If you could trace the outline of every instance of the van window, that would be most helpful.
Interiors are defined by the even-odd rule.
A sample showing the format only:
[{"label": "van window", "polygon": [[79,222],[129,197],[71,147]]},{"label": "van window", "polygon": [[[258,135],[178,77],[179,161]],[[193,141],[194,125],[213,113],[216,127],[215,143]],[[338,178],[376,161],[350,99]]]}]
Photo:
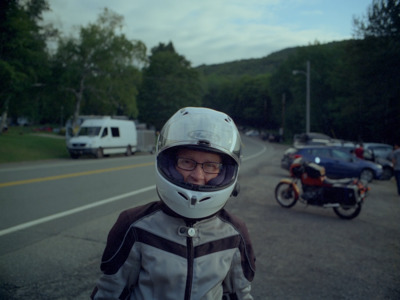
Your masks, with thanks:
[{"label": "van window", "polygon": [[118,137],[120,136],[119,129],[118,127],[111,127],[112,138],[113,137]]},{"label": "van window", "polygon": [[78,136],[98,136],[100,132],[101,128],[102,127],[81,127],[78,133]]},{"label": "van window", "polygon": [[108,135],[108,129],[106,126],[103,130],[101,138],[102,137],[104,137]]}]

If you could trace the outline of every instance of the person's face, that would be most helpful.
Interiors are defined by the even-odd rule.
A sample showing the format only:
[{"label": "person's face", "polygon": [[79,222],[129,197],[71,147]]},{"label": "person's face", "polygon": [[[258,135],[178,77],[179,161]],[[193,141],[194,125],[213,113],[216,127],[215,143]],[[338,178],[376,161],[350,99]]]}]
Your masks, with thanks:
[{"label": "person's face", "polygon": [[[218,176],[218,173],[212,174],[204,172],[201,164],[197,164],[195,168],[191,171],[185,170],[176,166],[177,171],[183,176],[185,182],[198,185],[205,185],[212,179]],[[213,153],[199,151],[187,149],[182,149],[178,151],[177,156],[178,158],[192,160],[198,163],[221,163],[221,159],[220,155]]]}]

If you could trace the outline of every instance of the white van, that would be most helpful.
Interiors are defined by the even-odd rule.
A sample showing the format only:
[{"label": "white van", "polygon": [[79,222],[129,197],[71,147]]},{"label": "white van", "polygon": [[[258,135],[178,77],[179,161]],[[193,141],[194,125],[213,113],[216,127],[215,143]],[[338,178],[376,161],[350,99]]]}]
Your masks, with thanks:
[{"label": "white van", "polygon": [[136,152],[137,148],[137,133],[135,123],[129,120],[112,119],[110,116],[97,119],[89,119],[84,121],[80,127],[78,133],[67,141],[67,147],[71,157],[73,158],[77,158],[81,155],[88,154],[96,156],[98,158],[111,154],[121,154],[130,155]]}]

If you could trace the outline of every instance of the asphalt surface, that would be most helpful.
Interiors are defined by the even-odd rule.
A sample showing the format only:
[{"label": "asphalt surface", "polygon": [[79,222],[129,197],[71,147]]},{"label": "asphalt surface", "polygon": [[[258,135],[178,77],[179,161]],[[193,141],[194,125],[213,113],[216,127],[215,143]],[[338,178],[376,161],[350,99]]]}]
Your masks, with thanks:
[{"label": "asphalt surface", "polygon": [[[280,160],[287,146],[266,143],[269,149],[254,166],[240,177],[241,189],[239,197],[230,199],[226,208],[247,222],[256,256],[256,274],[252,287],[252,296],[256,299],[400,299],[400,198],[396,193],[394,180],[388,181],[375,181],[370,185],[371,190],[359,216],[351,221],[339,219],[332,210],[307,206],[297,203],[293,208],[287,209],[280,207],[274,199],[274,188],[280,179],[288,176],[288,172],[280,168]],[[23,249],[3,257],[11,266],[13,259],[25,260],[23,265],[28,266],[35,259],[35,269],[24,272],[0,270],[0,299],[88,299],[92,289],[99,275],[99,264],[108,231],[117,218],[118,212],[89,222],[81,226],[74,226],[60,234],[30,246],[28,251]],[[35,282],[28,282],[32,275],[28,273],[38,273]],[[71,262],[79,262],[79,267],[71,268]],[[51,265],[47,262],[50,256],[52,260]],[[13,278],[14,274],[20,274],[18,278]],[[7,282],[2,282],[1,278],[7,278]]]},{"label": "asphalt surface", "polygon": [[230,201],[228,208],[247,222],[255,250],[257,272],[252,286],[254,299],[400,299],[400,198],[397,194],[394,179],[387,181],[375,181],[369,185],[371,189],[359,216],[352,220],[342,220],[335,215],[333,210],[309,206],[299,203],[288,209],[279,206],[274,198],[274,188],[280,179],[288,176],[288,172],[280,168],[280,161],[285,147],[277,144],[271,144],[277,150],[273,157],[265,161],[254,170],[255,176],[241,177],[241,199]]}]

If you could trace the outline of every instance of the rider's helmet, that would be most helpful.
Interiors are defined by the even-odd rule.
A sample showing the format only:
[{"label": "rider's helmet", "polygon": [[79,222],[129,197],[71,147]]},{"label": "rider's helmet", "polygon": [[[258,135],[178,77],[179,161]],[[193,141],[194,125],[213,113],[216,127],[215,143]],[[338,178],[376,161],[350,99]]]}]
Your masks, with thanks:
[{"label": "rider's helmet", "polygon": [[[241,140],[236,126],[231,118],[225,114],[208,108],[188,107],[179,110],[165,124],[160,133],[157,144],[156,173],[156,184],[158,193],[162,201],[174,212],[184,217],[192,219],[198,219],[210,216],[222,209],[230,196],[237,194],[237,181],[240,164]],[[206,185],[197,185],[183,182],[183,176],[176,170],[177,152],[181,148],[216,153],[222,157],[222,166],[218,176],[208,181]]]}]

